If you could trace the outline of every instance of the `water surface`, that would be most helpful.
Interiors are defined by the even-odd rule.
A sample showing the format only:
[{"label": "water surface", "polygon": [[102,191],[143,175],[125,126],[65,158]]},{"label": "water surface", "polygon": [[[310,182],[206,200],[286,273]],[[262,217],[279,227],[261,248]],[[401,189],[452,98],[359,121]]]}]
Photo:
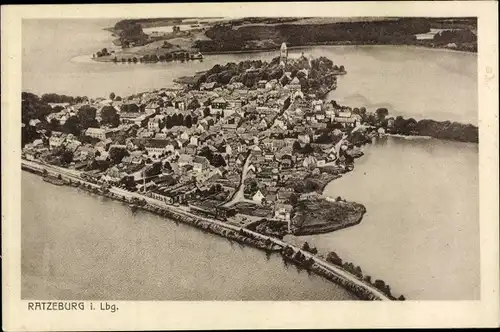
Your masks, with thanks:
[{"label": "water surface", "polygon": [[403,293],[408,299],[427,300],[469,300],[480,299],[480,266],[478,178],[478,145],[436,140],[410,140],[389,138],[380,140],[364,148],[365,155],[356,161],[354,171],[330,183],[325,189],[324,194],[335,197],[339,196],[364,204],[367,212],[359,225],[332,233],[290,239],[299,243],[306,241],[324,251],[334,250],[343,258],[360,266],[368,275],[387,281],[396,294]]},{"label": "water surface", "polygon": [[237,244],[215,235],[206,233],[183,224],[176,225],[173,221],[145,212],[132,213],[128,205],[88,193],[75,188],[55,186],[45,182],[38,176],[22,171],[21,271],[22,275],[22,298],[44,300],[268,300],[352,300],[356,298],[342,288],[318,276],[299,271],[293,266],[285,266],[280,255],[267,256],[264,252]]}]

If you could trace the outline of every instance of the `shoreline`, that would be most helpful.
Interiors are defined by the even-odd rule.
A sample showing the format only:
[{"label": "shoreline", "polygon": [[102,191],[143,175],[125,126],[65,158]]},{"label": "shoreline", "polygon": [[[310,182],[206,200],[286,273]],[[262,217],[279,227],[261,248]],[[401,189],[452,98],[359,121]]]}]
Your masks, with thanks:
[{"label": "shoreline", "polygon": [[[297,50],[318,47],[358,47],[411,47],[424,50],[431,50],[436,51],[469,54],[478,54],[477,52],[467,51],[443,47],[435,47],[422,45],[408,44],[366,44],[344,43],[339,44],[337,43],[328,43],[326,44],[314,44],[288,47],[289,50]],[[267,49],[255,49],[243,50],[225,51],[203,52],[203,56],[218,55],[245,54],[249,54],[271,52],[275,52],[279,50],[279,48],[269,48]],[[89,62],[81,62],[84,63],[115,63],[113,60],[99,60],[93,59],[90,54]],[[73,60],[87,55],[82,54],[74,57],[70,61],[74,62]],[[132,62],[132,64],[137,64],[141,62],[137,61],[136,63]],[[122,63],[120,60],[116,63]],[[173,60],[167,62],[174,62]],[[135,53],[133,56],[137,56]],[[125,63],[129,62],[122,62]]]},{"label": "shoreline", "polygon": [[[65,185],[82,189],[98,195],[126,203],[133,208],[141,209],[167,218],[175,222],[181,222],[195,227],[203,231],[212,233],[240,243],[249,245],[269,253],[279,253],[285,259],[289,258],[285,253],[291,249],[295,255],[299,255],[309,259],[294,262],[297,268],[309,270],[346,289],[361,300],[397,300],[394,296],[387,295],[373,286],[366,283],[342,268],[335,266],[291,244],[270,236],[252,231],[243,227],[239,227],[193,214],[186,211],[175,211],[171,208],[154,203],[154,199],[112,187],[108,189],[102,189],[100,185],[90,183],[82,179],[70,179],[78,175],[62,174],[61,170],[47,170],[48,166],[37,163],[38,169],[22,159],[21,169],[25,171],[38,175],[45,173],[41,169],[61,174]],[[140,205],[136,204],[137,196],[143,197],[144,203]]]},{"label": "shoreline", "polygon": [[[444,47],[436,47],[414,44],[367,44],[345,43],[319,43],[315,44],[312,44],[296,46],[289,46],[288,49],[293,50],[303,49],[317,47],[384,47],[412,47],[426,50],[443,51],[458,53],[473,54],[479,54],[476,52],[466,51]],[[204,55],[238,54],[266,52],[275,52],[279,50],[279,46],[278,48],[258,49],[227,51],[203,52]]]}]

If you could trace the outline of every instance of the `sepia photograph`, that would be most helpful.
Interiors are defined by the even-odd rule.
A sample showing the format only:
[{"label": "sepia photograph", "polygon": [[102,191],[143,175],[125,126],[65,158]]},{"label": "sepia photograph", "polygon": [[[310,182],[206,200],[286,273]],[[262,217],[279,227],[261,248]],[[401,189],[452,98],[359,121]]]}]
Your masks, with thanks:
[{"label": "sepia photograph", "polygon": [[207,16],[198,10],[187,16],[166,10],[140,17],[128,6],[129,16],[55,17],[23,17],[20,21],[19,87],[16,119],[20,119],[19,163],[19,294],[25,310],[39,314],[49,310],[119,312],[121,301],[231,302],[290,301],[350,303],[354,301],[482,301],[485,292],[481,265],[479,140],[485,123],[481,119],[479,89],[483,79],[478,67],[478,15],[335,15],[335,11],[305,16],[280,14],[278,2],[269,16],[239,11],[232,15]]}]

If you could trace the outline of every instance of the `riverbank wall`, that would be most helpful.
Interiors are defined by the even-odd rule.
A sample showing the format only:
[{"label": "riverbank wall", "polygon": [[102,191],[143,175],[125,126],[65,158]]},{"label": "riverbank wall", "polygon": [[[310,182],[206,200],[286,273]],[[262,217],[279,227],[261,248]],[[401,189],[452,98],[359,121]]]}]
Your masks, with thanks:
[{"label": "riverbank wall", "polygon": [[[125,203],[131,205],[131,207],[150,212],[172,220],[177,223],[178,222],[193,226],[203,231],[224,237],[231,241],[233,241],[251,246],[269,253],[276,253],[281,255],[283,259],[294,264],[299,270],[303,269],[316,274],[346,289],[361,300],[394,300],[394,298],[389,296],[379,296],[366,285],[360,287],[360,282],[354,282],[353,279],[346,278],[317,262],[322,262],[318,257],[309,257],[315,261],[313,264],[306,264],[287,255],[287,251],[295,246],[285,243],[280,240],[265,236],[246,229],[228,225],[226,227],[210,221],[202,217],[189,216],[185,214],[176,212],[164,207],[157,206],[146,202],[139,203],[135,200],[113,192],[99,185],[73,179],[73,180],[64,174],[59,173],[64,185],[75,187],[97,195]],[[21,169],[37,175],[43,176],[45,172],[41,168],[37,169],[24,164]],[[311,253],[305,253],[301,248],[295,248],[294,253],[299,253],[311,256]],[[342,270],[343,273],[350,274],[346,271]]]},{"label": "riverbank wall", "polygon": [[362,221],[364,213],[360,217],[355,219],[350,222],[347,222],[340,224],[335,225],[331,224],[313,225],[303,226],[299,229],[293,230],[293,235],[298,236],[315,235],[324,233],[328,233],[336,231],[357,225]]}]

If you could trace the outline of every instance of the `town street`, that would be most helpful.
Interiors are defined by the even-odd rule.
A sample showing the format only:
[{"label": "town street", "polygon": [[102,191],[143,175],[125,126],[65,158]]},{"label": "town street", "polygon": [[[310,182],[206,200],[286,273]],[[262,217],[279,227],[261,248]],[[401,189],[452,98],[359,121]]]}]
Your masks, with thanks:
[{"label": "town street", "polygon": [[226,202],[223,206],[225,207],[229,207],[239,202],[244,202],[254,203],[256,202],[252,201],[249,200],[244,197],[244,187],[249,165],[250,165],[251,154],[249,154],[246,159],[243,168],[240,182],[240,186],[239,186],[237,191],[234,195],[230,201]]}]

